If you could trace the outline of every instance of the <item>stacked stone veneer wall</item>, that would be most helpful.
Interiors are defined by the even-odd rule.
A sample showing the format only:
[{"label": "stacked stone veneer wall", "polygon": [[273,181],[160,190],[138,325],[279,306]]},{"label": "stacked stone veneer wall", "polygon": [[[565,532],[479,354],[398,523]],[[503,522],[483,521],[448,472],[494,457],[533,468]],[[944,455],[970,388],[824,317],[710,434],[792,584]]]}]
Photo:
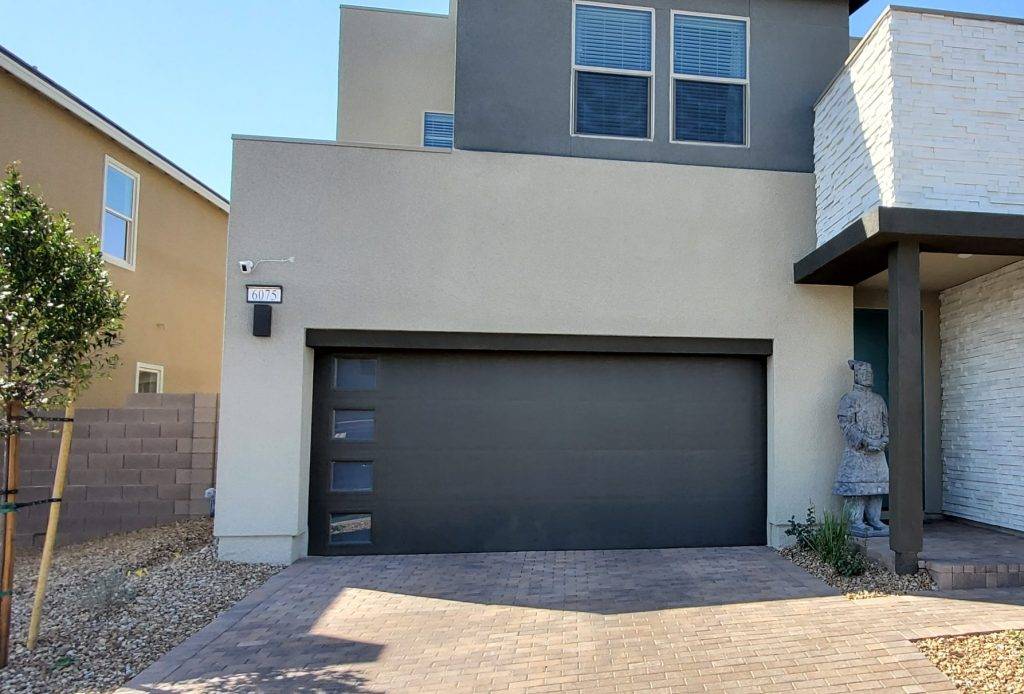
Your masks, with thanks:
[{"label": "stacked stone veneer wall", "polygon": [[819,246],[875,205],[1024,214],[1024,117],[1024,22],[895,9],[886,12],[850,58],[847,65],[816,106],[815,155],[818,190],[817,233]]},{"label": "stacked stone veneer wall", "polygon": [[945,513],[977,521],[1024,531],[1024,261],[1009,266],[944,292],[940,296],[941,372],[943,399],[942,413],[943,509]]},{"label": "stacked stone veneer wall", "polygon": [[864,39],[857,53],[822,97],[815,109],[814,144],[816,183],[816,227],[819,245],[840,231],[848,223],[875,205],[892,205],[893,186],[893,87],[892,82],[890,16],[885,14],[872,33]]},{"label": "stacked stone veneer wall", "polygon": [[[158,525],[189,517],[207,515],[210,507],[203,494],[213,484],[215,460],[218,404],[216,395],[196,394],[132,394],[123,409],[81,409],[76,413],[69,476],[60,523],[59,540],[62,544],[113,533]],[[19,502],[50,497],[60,439],[57,427],[32,433],[23,439],[21,454],[21,478]],[[47,522],[48,506],[42,505],[19,510],[15,536],[20,544],[40,544]]]}]

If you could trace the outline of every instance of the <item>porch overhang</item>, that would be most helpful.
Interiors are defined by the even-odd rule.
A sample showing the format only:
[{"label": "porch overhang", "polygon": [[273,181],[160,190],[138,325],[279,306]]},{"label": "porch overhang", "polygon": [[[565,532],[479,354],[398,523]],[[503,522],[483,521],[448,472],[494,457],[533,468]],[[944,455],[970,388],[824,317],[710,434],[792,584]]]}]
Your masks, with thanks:
[{"label": "porch overhang", "polygon": [[923,472],[922,426],[923,410],[921,293],[921,253],[999,256],[1024,256],[1024,215],[918,209],[877,206],[793,265],[795,283],[854,286],[882,272],[887,272],[889,361],[889,468],[890,530],[889,541],[897,573],[917,573],[922,546],[924,513],[921,481]]},{"label": "porch overhang", "polygon": [[794,264],[794,281],[799,284],[853,286],[887,269],[890,247],[901,242],[914,242],[923,253],[941,253],[1019,256],[1024,255],[1024,215],[963,211],[954,211],[878,206],[849,225],[841,232]]}]

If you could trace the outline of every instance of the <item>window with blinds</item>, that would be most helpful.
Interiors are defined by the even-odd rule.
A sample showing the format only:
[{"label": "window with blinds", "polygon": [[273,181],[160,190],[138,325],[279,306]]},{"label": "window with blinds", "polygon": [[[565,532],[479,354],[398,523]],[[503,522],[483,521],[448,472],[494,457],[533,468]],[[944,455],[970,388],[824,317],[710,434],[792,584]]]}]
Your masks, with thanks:
[{"label": "window with blinds", "polygon": [[672,123],[673,141],[731,145],[747,145],[747,110],[749,83],[748,70],[748,20],[744,18],[673,12],[672,45],[673,94],[672,98],[673,110]]},{"label": "window with blinds", "polygon": [[428,147],[453,148],[454,136],[454,118],[453,114],[426,112],[424,116],[423,137],[423,146]]},{"label": "window with blinds", "polygon": [[574,6],[573,55],[573,133],[580,135],[647,139],[651,137],[651,100],[653,76],[654,12],[647,8],[628,8],[592,3],[577,2]]}]

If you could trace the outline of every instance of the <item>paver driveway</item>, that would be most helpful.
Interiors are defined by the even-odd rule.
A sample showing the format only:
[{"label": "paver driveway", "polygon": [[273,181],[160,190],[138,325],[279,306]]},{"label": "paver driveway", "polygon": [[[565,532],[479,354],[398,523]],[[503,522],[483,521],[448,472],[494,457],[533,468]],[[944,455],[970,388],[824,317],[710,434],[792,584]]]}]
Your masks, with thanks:
[{"label": "paver driveway", "polygon": [[849,601],[767,548],[729,548],[333,558],[308,558],[288,568],[134,680],[128,687],[135,691],[300,691],[407,692],[496,691],[554,692],[867,690],[954,691],[950,683],[922,656],[908,638],[1024,627],[1024,591],[1002,590]]}]

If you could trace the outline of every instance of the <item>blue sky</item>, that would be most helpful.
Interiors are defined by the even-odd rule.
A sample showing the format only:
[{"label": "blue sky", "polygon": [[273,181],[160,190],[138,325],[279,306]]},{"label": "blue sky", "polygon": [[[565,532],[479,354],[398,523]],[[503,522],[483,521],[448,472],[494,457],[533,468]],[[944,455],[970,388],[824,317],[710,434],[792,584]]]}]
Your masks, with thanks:
[{"label": "blue sky", "polygon": [[[335,133],[339,1],[333,0],[34,0],[0,0],[0,43],[223,194],[229,194],[231,133],[238,133],[331,139]],[[1024,17],[1024,2],[1014,0],[906,0],[908,4],[990,14]],[[434,12],[446,12],[448,0],[362,0],[356,4]],[[888,2],[872,0],[851,18],[851,34],[861,35]]]}]

